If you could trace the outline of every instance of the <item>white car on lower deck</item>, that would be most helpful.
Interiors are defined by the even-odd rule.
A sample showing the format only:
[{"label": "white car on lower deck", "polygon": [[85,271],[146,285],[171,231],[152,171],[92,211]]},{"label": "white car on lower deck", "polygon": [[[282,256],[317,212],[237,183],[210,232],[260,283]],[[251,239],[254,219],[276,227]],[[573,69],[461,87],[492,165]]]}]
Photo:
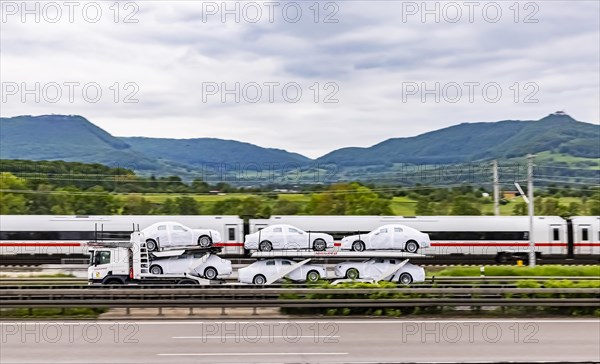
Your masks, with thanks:
[{"label": "white car on lower deck", "polygon": [[165,274],[181,274],[185,273],[208,279],[215,279],[219,277],[225,277],[232,274],[232,266],[231,261],[222,258],[211,253],[208,257],[203,253],[197,253],[195,254],[180,255],[175,257],[152,259],[150,265],[149,272],[156,275]]},{"label": "white car on lower deck", "polygon": [[[340,263],[335,266],[334,273],[335,277],[339,278],[358,279],[378,279],[394,266],[402,262],[402,259],[371,258],[362,262],[346,262]],[[390,275],[383,277],[383,280],[396,281],[406,285],[414,282],[423,282],[425,279],[425,272],[423,268],[409,263],[407,263],[397,271]]]},{"label": "white car on lower deck", "polygon": [[[238,280],[243,283],[262,285],[266,283],[270,279],[288,269],[293,265],[298,263],[287,259],[266,259],[255,262],[248,266],[238,270]],[[313,282],[326,277],[326,270],[324,266],[309,264],[304,264],[286,275],[285,277],[298,282],[308,281]]]},{"label": "white car on lower deck", "polygon": [[277,250],[290,250],[311,249],[317,251],[324,251],[328,248],[334,248],[334,240],[332,236],[324,233],[306,232],[293,226],[284,224],[279,224],[266,227],[252,234],[246,235],[244,244],[244,248],[250,250],[266,251]]},{"label": "white car on lower deck", "polygon": [[366,234],[360,234],[344,237],[341,242],[342,246],[342,250],[362,251],[369,250],[403,250],[411,253],[415,253],[420,249],[430,247],[430,242],[429,235],[407,226],[399,224],[389,224],[380,227]]}]

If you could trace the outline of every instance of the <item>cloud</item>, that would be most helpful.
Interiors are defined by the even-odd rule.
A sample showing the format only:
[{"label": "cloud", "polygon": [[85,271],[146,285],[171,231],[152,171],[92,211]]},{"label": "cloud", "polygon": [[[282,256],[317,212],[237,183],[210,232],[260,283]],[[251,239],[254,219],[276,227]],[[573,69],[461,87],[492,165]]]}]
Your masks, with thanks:
[{"label": "cloud", "polygon": [[[87,102],[78,88],[72,103],[64,96],[55,104],[43,97],[38,103],[29,95],[24,103],[19,95],[4,95],[1,115],[40,114],[81,114],[114,135],[186,138],[209,137],[240,140],[317,157],[339,147],[372,145],[391,137],[411,136],[457,123],[511,119],[538,119],[558,109],[565,109],[577,119],[598,123],[600,91],[599,2],[531,2],[528,8],[521,2],[518,17],[509,2],[479,3],[471,23],[462,2],[463,17],[455,24],[445,19],[452,16],[450,2],[427,2],[431,9],[439,3],[438,22],[430,14],[423,23],[422,12],[407,16],[407,6],[421,6],[422,2],[363,1],[319,3],[318,23],[312,3],[281,2],[274,13],[274,22],[269,22],[264,3],[256,2],[264,11],[261,20],[252,24],[242,13],[237,23],[230,14],[223,23],[220,14],[207,15],[207,2],[137,2],[135,8],[127,8],[121,1],[118,15],[108,7],[113,3],[96,3],[103,9],[101,20],[94,24],[77,15],[72,23],[64,15],[57,24],[28,18],[22,23],[19,14],[5,17],[1,24],[0,76],[3,82],[42,86],[52,83],[79,82],[80,86],[96,82],[103,92],[100,102]],[[502,97],[496,102],[486,101],[479,88],[472,103],[464,93],[458,102],[436,101],[430,96],[422,103],[422,91],[404,100],[406,82],[413,82],[425,88],[470,82],[501,85]],[[223,104],[220,92],[203,100],[203,85],[214,83],[231,91],[238,82],[240,92],[248,88],[238,103],[230,93]],[[499,5],[503,14],[497,23],[483,17],[481,8]],[[303,9],[299,22],[292,23],[281,14],[283,7]],[[294,87],[284,92],[282,86],[298,84],[303,94],[299,102],[292,102]],[[263,97],[254,104],[243,97],[253,97],[254,83],[260,86]],[[273,102],[268,102],[269,82],[278,82]],[[227,2],[231,9],[237,5],[242,9],[250,2]],[[123,23],[126,14],[139,22]],[[128,96],[140,102],[124,103]],[[529,95],[538,102],[524,102]],[[537,23],[524,23],[527,16]],[[323,22],[328,15],[335,23]],[[324,102],[328,96],[338,103]]]}]

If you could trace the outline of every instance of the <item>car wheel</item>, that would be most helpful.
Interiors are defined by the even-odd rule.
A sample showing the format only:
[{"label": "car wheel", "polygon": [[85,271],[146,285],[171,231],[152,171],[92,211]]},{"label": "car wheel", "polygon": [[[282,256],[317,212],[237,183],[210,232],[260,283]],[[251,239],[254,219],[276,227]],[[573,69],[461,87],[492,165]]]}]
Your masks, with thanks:
[{"label": "car wheel", "polygon": [[410,253],[415,253],[418,251],[419,247],[419,246],[415,241],[411,240],[406,243],[405,250]]},{"label": "car wheel", "polygon": [[157,243],[156,241],[152,239],[148,239],[146,242],[146,247],[149,252],[156,251],[158,247]]},{"label": "car wheel", "polygon": [[363,252],[366,248],[364,242],[363,242],[359,240],[354,242],[353,241],[352,247],[352,251]]},{"label": "car wheel", "polygon": [[266,283],[266,279],[265,276],[261,275],[256,275],[253,279],[253,284],[258,285],[264,285]]},{"label": "car wheel", "polygon": [[325,251],[327,246],[325,241],[322,239],[316,239],[313,244],[313,250],[316,251]]},{"label": "car wheel", "polygon": [[267,241],[264,241],[259,244],[258,250],[262,252],[268,252],[273,250],[273,247],[271,242]]},{"label": "car wheel", "polygon": [[351,268],[346,271],[346,278],[351,279],[357,279],[359,278],[359,274],[358,270],[354,268]]},{"label": "car wheel", "polygon": [[399,282],[405,285],[407,285],[411,284],[413,280],[412,276],[408,273],[402,273],[399,278]]},{"label": "car wheel", "polygon": [[307,281],[311,282],[315,282],[319,280],[320,279],[320,275],[317,271],[313,270],[312,270],[308,272],[307,277],[306,276]]},{"label": "car wheel", "polygon": [[204,277],[207,279],[211,280],[217,278],[218,274],[217,270],[213,267],[209,267],[205,269],[204,273]]},{"label": "car wheel", "polygon": [[163,271],[161,267],[157,265],[154,265],[150,267],[150,273],[156,275],[164,274],[163,273]]},{"label": "car wheel", "polygon": [[211,246],[212,244],[212,240],[209,236],[203,235],[198,238],[198,246],[202,247],[203,248],[207,248]]}]

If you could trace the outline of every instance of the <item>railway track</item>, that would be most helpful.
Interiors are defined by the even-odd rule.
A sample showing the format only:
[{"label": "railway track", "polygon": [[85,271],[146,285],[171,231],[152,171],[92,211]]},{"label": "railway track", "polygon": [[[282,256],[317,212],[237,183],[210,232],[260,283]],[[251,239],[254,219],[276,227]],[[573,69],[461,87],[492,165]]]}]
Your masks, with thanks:
[{"label": "railway track", "polygon": [[[525,281],[537,282],[542,284],[547,281],[552,280],[593,281],[600,281],[600,277],[593,277],[579,276],[569,277],[553,276],[543,277],[537,276],[533,277],[525,276],[505,276],[475,277],[471,276],[457,277],[437,277],[433,276],[427,278],[425,282],[412,284],[410,289],[439,288],[471,288],[476,287],[499,288],[516,288],[515,283],[519,281]],[[142,285],[108,286],[98,285],[88,286],[88,281],[84,278],[74,278],[70,277],[58,278],[27,278],[0,278],[0,294],[8,289],[64,289],[71,288],[108,289],[123,288],[141,290],[161,288],[181,288],[181,286],[171,285]],[[232,280],[223,280],[207,286],[196,286],[192,289],[211,289],[214,287],[219,287],[227,289],[244,289],[250,287],[255,287],[255,289],[286,288],[290,286],[283,284],[273,284],[268,286],[268,288],[236,283]],[[294,288],[310,288],[310,285],[304,284],[294,283]]]}]

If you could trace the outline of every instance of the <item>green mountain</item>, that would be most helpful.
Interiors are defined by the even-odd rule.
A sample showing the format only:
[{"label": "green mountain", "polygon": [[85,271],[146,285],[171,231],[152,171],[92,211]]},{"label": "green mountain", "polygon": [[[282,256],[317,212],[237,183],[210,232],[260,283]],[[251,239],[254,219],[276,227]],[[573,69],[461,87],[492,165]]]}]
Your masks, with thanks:
[{"label": "green mountain", "polygon": [[266,170],[285,165],[300,166],[309,163],[310,159],[299,154],[293,153],[278,149],[264,148],[252,144],[236,141],[211,138],[181,139],[150,138],[140,137],[125,137],[120,139],[132,146],[135,150],[139,151],[145,155],[154,159],[180,163],[193,168],[204,167],[211,164],[226,164],[228,168],[235,168],[235,164],[242,168],[251,168],[255,170],[259,167]]},{"label": "green mountain", "polygon": [[[266,148],[237,141],[208,138],[188,139],[173,139],[134,137],[123,138],[115,137],[80,116],[49,115],[0,118],[0,159],[57,160],[102,164],[112,167],[124,167],[142,174],[177,175],[185,178],[197,176],[205,167],[227,173],[251,172],[257,169],[276,170],[278,165],[288,170],[296,166],[311,168],[320,165],[335,165],[336,173],[330,175],[331,179],[384,180],[384,175],[397,182],[398,171],[406,165],[454,165],[498,159],[504,162],[521,160],[526,154],[535,153],[537,162],[555,166],[575,166],[578,170],[560,169],[549,170],[543,174],[576,177],[594,177],[600,169],[600,126],[577,121],[564,113],[555,113],[536,121],[511,120],[495,122],[465,123],[413,137],[389,139],[368,148],[341,148],[315,160],[283,150]],[[421,178],[419,173],[412,177]]]},{"label": "green mountain", "polygon": [[334,163],[340,166],[359,166],[390,165],[396,163],[413,163],[436,164],[462,163],[494,159],[508,159],[524,156],[529,153],[552,152],[550,153],[586,158],[600,158],[600,126],[577,121],[565,114],[555,113],[536,121],[523,121],[511,120],[495,122],[465,123],[407,138],[392,138],[368,148],[345,148],[334,151],[317,159],[317,163]]},{"label": "green mountain", "polygon": [[20,116],[9,118],[0,118],[0,159],[56,160],[98,163],[113,167],[121,167],[148,173],[186,175],[197,174],[198,168],[205,164],[218,164],[227,163],[229,168],[239,165],[244,168],[256,169],[258,164],[266,169],[273,165],[298,165],[310,162],[309,158],[282,150],[259,147],[251,144],[228,140],[207,139],[118,138],[113,136],[81,116],[65,115],[45,115],[41,116]]},{"label": "green mountain", "polygon": [[152,170],[157,169],[156,163],[142,154],[134,150],[125,142],[111,135],[81,116],[63,115],[44,115],[42,116],[20,116],[9,118],[0,118],[0,158],[5,159],[54,160],[94,163],[99,163],[110,166],[117,166],[142,170]]}]

